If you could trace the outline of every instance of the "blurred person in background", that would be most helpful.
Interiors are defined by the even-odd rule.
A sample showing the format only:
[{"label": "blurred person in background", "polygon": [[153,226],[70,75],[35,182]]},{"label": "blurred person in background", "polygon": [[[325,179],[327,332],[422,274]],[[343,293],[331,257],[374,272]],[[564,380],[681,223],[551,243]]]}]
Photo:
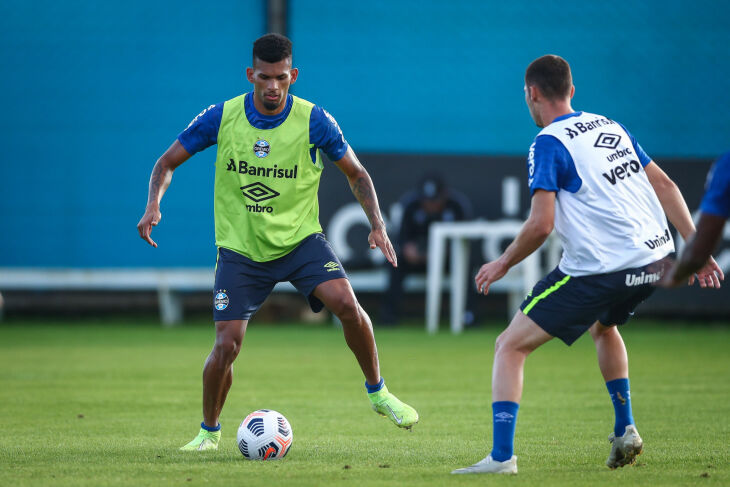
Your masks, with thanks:
[{"label": "blurred person in background", "polygon": [[[695,273],[706,265],[723,234],[725,222],[730,216],[730,151],[719,158],[709,172],[706,187],[706,192],[699,207],[701,212],[696,231],[692,236],[675,264],[671,266],[660,283],[664,287],[677,287],[687,280],[691,286],[696,278]],[[698,281],[701,287],[706,287],[707,283],[702,278]],[[724,279],[721,269],[719,278]]]},{"label": "blurred person in background", "polygon": [[174,170],[194,154],[217,143],[215,182],[215,231],[218,250],[213,301],[216,339],[203,369],[203,420],[198,436],[180,449],[190,451],[217,450],[221,435],[219,417],[232,381],[232,365],[240,351],[248,322],[278,282],[289,281],[307,298],[314,313],[326,307],[341,320],[346,342],[355,356],[366,379],[365,388],[373,409],[401,428],[411,428],[418,420],[417,412],[388,391],[380,372],[378,355],[370,319],[358,302],[340,262],[322,233],[319,221],[318,187],[323,165],[319,149],[323,150],[347,178],[371,225],[368,241],[371,249],[379,248],[391,265],[397,266],[395,253],[387,234],[371,178],[347,142],[334,118],[319,106],[289,94],[289,87],[297,80],[298,70],[292,66],[292,42],[279,34],[268,34],[253,42],[253,66],[246,69],[247,80],[253,85],[253,91],[207,108],[196,117],[155,164],[150,180],[147,207],[138,225],[140,237],[156,248],[150,232],[161,221],[160,201],[171,181]]},{"label": "blurred person in background", "polygon": [[[525,100],[532,118],[541,130],[528,152],[528,183],[531,195],[531,211],[519,234],[498,259],[483,265],[475,278],[477,289],[487,295],[491,284],[502,278],[509,269],[537,250],[555,228],[564,248],[559,266],[535,285],[506,329],[496,340],[492,373],[493,442],[491,452],[482,460],[471,466],[455,470],[453,474],[517,474],[517,457],[513,454],[516,421],[523,388],[524,365],[528,355],[556,336],[569,346],[588,330],[595,344],[599,367],[614,408],[615,422],[609,438],[611,448],[606,464],[611,469],[632,464],[643,450],[643,441],[636,428],[632,412],[627,351],[617,326],[627,323],[638,305],[651,295],[662,275],[662,261],[674,248],[667,217],[685,239],[695,232],[692,218],[679,188],[646,153],[630,133],[619,123],[601,115],[572,110],[571,103],[575,90],[569,64],[559,56],[547,55],[532,61],[525,73]],[[699,279],[709,287],[719,287],[722,273],[711,257],[699,274]]]},{"label": "blurred person in background", "polygon": [[[426,273],[429,228],[433,222],[448,222],[468,220],[472,218],[472,208],[469,199],[461,193],[447,186],[442,176],[436,172],[423,177],[417,188],[405,194],[400,201],[403,211],[395,247],[399,266],[389,268],[389,284],[381,310],[380,323],[388,325],[396,324],[400,317],[401,302],[403,297],[403,284],[406,277],[410,274]],[[472,324],[474,317],[470,310],[465,315],[465,324]],[[473,296],[469,292],[469,301]]]}]

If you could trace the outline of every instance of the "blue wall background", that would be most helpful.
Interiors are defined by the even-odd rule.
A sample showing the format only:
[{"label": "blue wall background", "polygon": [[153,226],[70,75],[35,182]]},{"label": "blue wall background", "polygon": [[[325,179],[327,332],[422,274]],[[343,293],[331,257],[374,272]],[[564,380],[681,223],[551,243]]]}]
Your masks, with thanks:
[{"label": "blue wall background", "polygon": [[265,32],[264,4],[260,1],[220,0],[210,7],[201,2],[169,1],[97,2],[93,1],[3,2],[0,7],[0,62],[4,72],[0,82],[5,116],[0,120],[1,161],[0,170],[0,266],[87,266],[91,267],[212,265],[215,258],[212,197],[214,149],[203,153],[176,172],[171,190],[164,196],[162,222],[153,234],[161,248],[154,249],[141,242],[135,227],[145,207],[149,175],[154,162],[203,108],[233,96],[245,89],[245,66],[250,63],[252,42]]},{"label": "blue wall background", "polygon": [[524,102],[524,73],[529,62],[547,53],[559,54],[571,63],[576,91],[573,108],[604,114],[625,124],[652,156],[716,156],[730,148],[730,89],[730,2],[665,0],[598,2],[567,2],[558,0],[470,1],[430,1],[422,0],[352,2],[291,0],[291,36],[295,41],[295,62],[301,70],[296,92],[325,106],[336,117],[353,147],[364,151],[497,154],[525,154],[536,132]]},{"label": "blue wall background", "polygon": [[[301,70],[295,93],[322,105],[335,115],[353,147],[360,152],[523,155],[537,131],[524,105],[522,76],[529,61],[545,53],[558,53],[571,62],[577,91],[573,107],[601,113],[624,122],[653,157],[713,157],[728,149],[730,93],[727,81],[730,74],[729,2],[697,1],[596,2],[568,3],[550,0],[501,2],[382,1],[354,2],[289,0],[289,34],[295,44],[295,63]],[[202,153],[178,170],[163,203],[163,220],[153,233],[161,248],[144,246],[134,228],[144,209],[149,173],[156,159],[201,109],[249,90],[244,76],[253,40],[265,32],[265,1],[221,0],[210,5],[187,1],[131,2],[38,1],[0,3],[0,90],[4,112],[0,126],[0,266],[124,267],[212,265],[214,259],[212,197],[214,148]]]}]

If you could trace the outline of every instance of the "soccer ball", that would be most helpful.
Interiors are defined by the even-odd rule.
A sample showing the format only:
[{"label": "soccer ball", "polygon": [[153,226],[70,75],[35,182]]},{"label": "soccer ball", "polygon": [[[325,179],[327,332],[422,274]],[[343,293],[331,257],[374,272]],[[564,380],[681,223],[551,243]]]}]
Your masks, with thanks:
[{"label": "soccer ball", "polygon": [[292,429],[288,421],[281,413],[272,410],[262,409],[250,413],[242,422],[237,433],[237,441],[239,449],[245,458],[251,460],[274,460],[282,458],[288,453],[293,439]]}]

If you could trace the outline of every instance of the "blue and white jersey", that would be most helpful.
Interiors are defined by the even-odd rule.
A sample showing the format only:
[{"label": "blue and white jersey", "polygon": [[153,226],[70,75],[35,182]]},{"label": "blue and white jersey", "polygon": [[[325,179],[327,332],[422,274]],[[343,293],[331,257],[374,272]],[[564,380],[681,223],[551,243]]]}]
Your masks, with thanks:
[{"label": "blue and white jersey", "polygon": [[730,217],[730,151],[719,158],[715,163],[708,174],[706,188],[706,192],[702,200],[700,208],[702,212],[722,217],[726,219]]},{"label": "blue and white jersey", "polygon": [[635,140],[621,124],[600,115],[576,112],[559,117],[539,133],[531,147],[528,158],[529,187],[532,194],[538,189],[556,192],[555,229],[564,246],[559,269],[566,274],[576,276],[608,273],[649,264],[664,257],[675,249],[664,212],[643,168],[652,161]]},{"label": "blue and white jersey", "polygon": [[[337,122],[327,111],[320,107],[315,105],[312,110],[310,118],[310,143],[314,145],[312,149],[312,158],[314,162],[316,150],[322,149],[331,161],[337,161],[343,157],[347,151],[348,145]],[[176,138],[191,155],[217,143],[217,139],[223,112],[223,102],[208,107],[195,117],[185,129]],[[253,101],[253,96],[245,96],[245,108],[246,116],[250,124],[259,129],[272,129],[282,124],[290,113],[293,103],[292,95],[288,95],[286,105],[283,111],[278,114],[271,116],[260,113],[255,107]]]}]

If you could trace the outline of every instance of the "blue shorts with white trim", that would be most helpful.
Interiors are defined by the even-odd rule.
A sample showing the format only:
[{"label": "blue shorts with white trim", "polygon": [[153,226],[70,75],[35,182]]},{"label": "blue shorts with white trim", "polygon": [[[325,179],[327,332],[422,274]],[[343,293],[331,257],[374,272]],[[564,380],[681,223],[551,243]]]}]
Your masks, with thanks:
[{"label": "blue shorts with white trim", "polygon": [[280,258],[266,262],[257,262],[227,248],[219,248],[215,279],[214,304],[214,321],[241,320],[248,320],[260,307],[278,282],[290,281],[307,299],[312,310],[317,313],[323,309],[323,303],[312,294],[317,285],[329,280],[348,277],[329,243],[321,233],[316,233],[307,237],[290,253]]},{"label": "blue shorts with white trim", "polygon": [[659,261],[645,266],[608,273],[577,277],[566,275],[557,267],[537,284],[520,306],[521,311],[530,318],[549,334],[560,339],[569,346],[597,321],[606,326],[621,325],[626,323],[633,314],[636,307],[653,293],[655,288],[652,284],[659,280],[664,272]]}]

